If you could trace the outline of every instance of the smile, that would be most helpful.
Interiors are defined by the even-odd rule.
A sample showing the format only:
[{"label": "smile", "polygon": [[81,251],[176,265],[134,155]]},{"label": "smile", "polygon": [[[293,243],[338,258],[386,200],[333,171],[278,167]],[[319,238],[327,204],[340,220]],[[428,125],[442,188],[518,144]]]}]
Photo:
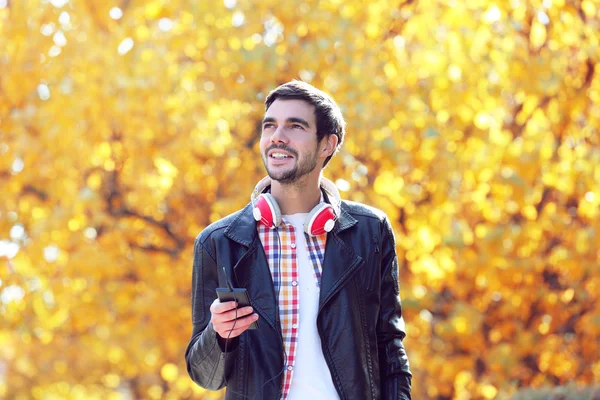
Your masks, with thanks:
[{"label": "smile", "polygon": [[293,158],[293,157],[283,153],[274,152],[270,154],[269,157],[275,159],[288,159]]}]

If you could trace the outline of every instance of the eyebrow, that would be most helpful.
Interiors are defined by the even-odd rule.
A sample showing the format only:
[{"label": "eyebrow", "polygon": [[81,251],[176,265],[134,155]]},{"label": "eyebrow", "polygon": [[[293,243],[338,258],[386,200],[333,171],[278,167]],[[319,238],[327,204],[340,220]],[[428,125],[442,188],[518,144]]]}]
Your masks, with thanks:
[{"label": "eyebrow", "polygon": [[[285,122],[288,123],[297,123],[302,125],[306,128],[310,128],[310,124],[305,120],[301,118],[295,117],[289,117],[291,118],[287,118]],[[275,118],[271,117],[265,117],[262,122],[263,126],[265,123],[272,122],[277,122]]]}]

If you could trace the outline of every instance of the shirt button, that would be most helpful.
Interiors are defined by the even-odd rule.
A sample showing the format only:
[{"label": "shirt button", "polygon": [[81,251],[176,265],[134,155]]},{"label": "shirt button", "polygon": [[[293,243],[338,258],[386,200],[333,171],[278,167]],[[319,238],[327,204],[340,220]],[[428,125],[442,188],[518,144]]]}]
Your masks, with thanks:
[{"label": "shirt button", "polygon": [[292,327],[293,329],[297,329],[298,325],[297,327],[297,324],[293,324]]},{"label": "shirt button", "polygon": [[288,366],[287,369],[289,371],[291,371],[293,368],[293,366]]},{"label": "shirt button", "polygon": [[298,285],[297,281],[292,281],[292,286],[297,286]]},{"label": "shirt button", "polygon": [[296,248],[296,244],[294,243],[292,243],[291,246],[291,248],[294,248],[292,249]]}]

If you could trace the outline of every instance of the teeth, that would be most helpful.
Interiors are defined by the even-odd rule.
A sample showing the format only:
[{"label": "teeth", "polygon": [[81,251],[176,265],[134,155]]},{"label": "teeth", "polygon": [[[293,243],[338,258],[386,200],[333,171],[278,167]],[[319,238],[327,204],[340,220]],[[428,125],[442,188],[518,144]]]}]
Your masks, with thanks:
[{"label": "teeth", "polygon": [[290,158],[290,157],[284,154],[280,153],[275,153],[271,154],[271,157],[276,158]]}]

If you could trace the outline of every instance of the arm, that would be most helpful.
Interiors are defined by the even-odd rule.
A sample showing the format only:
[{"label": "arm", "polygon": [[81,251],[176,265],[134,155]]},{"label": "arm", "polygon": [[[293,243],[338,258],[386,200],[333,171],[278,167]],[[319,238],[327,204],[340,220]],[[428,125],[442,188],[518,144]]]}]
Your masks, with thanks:
[{"label": "arm", "polygon": [[382,274],[380,294],[380,312],[377,331],[382,389],[382,399],[393,399],[406,400],[411,399],[411,381],[412,375],[409,368],[409,362],[402,341],[406,335],[399,293],[398,272],[398,262],[395,247],[395,238],[390,224],[386,217],[382,224],[382,259],[381,270]]},{"label": "arm", "polygon": [[232,363],[239,340],[235,338],[229,340],[226,354],[223,347],[224,343],[216,332],[211,321],[210,307],[216,297],[215,290],[218,284],[217,264],[214,257],[208,252],[199,238],[197,238],[194,247],[194,254],[191,295],[192,301],[192,315],[193,329],[192,336],[185,354],[188,373],[194,382],[200,386],[210,390],[218,390],[225,386],[226,376],[230,374]]}]

